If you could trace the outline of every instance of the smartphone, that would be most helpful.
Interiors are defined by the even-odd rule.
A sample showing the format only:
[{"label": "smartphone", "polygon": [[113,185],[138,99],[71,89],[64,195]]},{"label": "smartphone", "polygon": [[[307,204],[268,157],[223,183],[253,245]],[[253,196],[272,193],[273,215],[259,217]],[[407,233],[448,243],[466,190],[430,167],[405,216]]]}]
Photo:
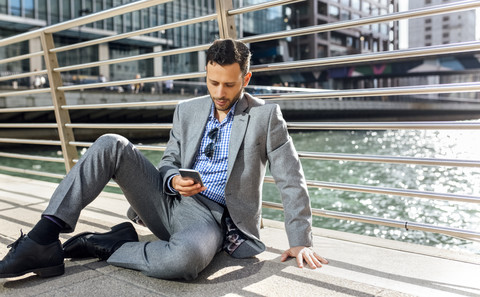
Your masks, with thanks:
[{"label": "smartphone", "polygon": [[195,183],[199,183],[202,187],[204,186],[202,181],[200,173],[198,171],[191,169],[179,169],[180,175],[185,178],[189,178],[193,179]]}]

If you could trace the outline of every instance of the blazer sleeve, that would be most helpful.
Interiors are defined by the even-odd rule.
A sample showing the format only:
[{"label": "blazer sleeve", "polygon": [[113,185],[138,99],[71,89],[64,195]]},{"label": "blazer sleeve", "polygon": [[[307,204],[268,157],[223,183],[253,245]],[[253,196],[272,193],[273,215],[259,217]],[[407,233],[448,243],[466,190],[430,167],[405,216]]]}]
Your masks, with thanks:
[{"label": "blazer sleeve", "polygon": [[163,178],[163,192],[168,195],[172,195],[168,189],[167,184],[170,176],[174,175],[179,174],[179,170],[178,170],[181,166],[181,147],[182,131],[180,121],[180,111],[181,103],[176,108],[174,114],[173,121],[173,125],[171,130],[169,140],[166,149],[162,158],[158,166],[159,167],[159,171]]},{"label": "blazer sleeve", "polygon": [[295,148],[291,139],[288,133],[287,127],[279,107],[275,105],[276,106],[270,116],[267,143],[267,155],[270,171],[280,192],[284,208],[285,225],[290,247],[299,246],[312,246],[312,215],[311,211],[310,200],[302,166]]}]

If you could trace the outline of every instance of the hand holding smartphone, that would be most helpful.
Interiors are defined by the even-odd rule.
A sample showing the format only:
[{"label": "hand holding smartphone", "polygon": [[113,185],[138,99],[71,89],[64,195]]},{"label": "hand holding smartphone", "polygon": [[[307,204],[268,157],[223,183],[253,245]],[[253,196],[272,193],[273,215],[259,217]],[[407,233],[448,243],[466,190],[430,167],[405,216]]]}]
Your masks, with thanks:
[{"label": "hand holding smartphone", "polygon": [[191,169],[179,169],[180,175],[184,178],[189,178],[193,180],[194,180],[195,183],[199,183],[203,188],[204,186],[204,185],[202,181],[200,173],[198,171]]}]

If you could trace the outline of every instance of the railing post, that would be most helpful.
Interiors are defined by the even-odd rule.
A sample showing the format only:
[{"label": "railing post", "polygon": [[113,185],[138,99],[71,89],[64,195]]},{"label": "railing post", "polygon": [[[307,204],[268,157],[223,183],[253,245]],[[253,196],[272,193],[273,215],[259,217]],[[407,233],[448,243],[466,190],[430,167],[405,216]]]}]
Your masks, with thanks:
[{"label": "railing post", "polygon": [[215,0],[216,5],[216,9],[218,17],[218,23],[220,38],[229,38],[236,39],[237,35],[235,21],[234,16],[229,16],[228,11],[233,8],[233,4],[232,0]]},{"label": "railing post", "polygon": [[65,163],[67,174],[74,165],[73,160],[79,157],[75,146],[70,145],[69,143],[75,140],[72,128],[66,127],[66,124],[71,122],[68,110],[64,110],[60,107],[66,104],[66,99],[63,91],[58,90],[58,87],[62,86],[62,79],[60,73],[52,71],[54,68],[58,67],[58,62],[56,54],[50,52],[50,49],[54,48],[53,34],[42,32],[40,36],[43,50],[44,52],[44,59],[48,73],[48,77],[50,86],[56,121],[58,126],[58,132]]}]

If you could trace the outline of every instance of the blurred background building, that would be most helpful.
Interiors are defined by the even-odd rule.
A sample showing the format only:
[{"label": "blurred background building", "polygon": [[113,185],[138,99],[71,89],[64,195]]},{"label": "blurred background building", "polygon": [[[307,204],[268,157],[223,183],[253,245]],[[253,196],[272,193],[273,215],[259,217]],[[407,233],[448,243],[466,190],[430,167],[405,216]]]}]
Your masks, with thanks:
[{"label": "blurred background building", "polygon": [[[408,37],[409,47],[416,47],[436,45],[454,43],[475,40],[475,33],[476,23],[474,10],[466,11],[422,18],[409,19],[409,32],[411,32]],[[458,0],[409,0],[409,9],[413,9],[425,7],[433,5],[443,4],[447,3],[458,2]]]},{"label": "blurred background building", "polygon": [[[258,64],[381,51],[398,48],[398,28],[396,22],[392,22],[336,31],[253,44],[251,49],[254,54],[252,64]],[[291,5],[280,6],[235,17],[241,37],[323,24],[394,12],[398,10],[397,0],[308,0]],[[58,53],[59,64],[63,66],[117,58],[170,49],[180,48],[209,43],[218,37],[218,28],[215,21],[152,33],[122,41],[113,42],[92,46],[78,50],[77,55],[68,52]],[[215,12],[215,0],[177,0],[165,4],[82,26],[74,30],[65,31],[55,35],[56,47],[91,39],[132,31],[210,14]],[[134,1],[122,0],[0,0],[0,38],[3,38],[111,8]],[[102,81],[132,79],[138,74],[145,77],[200,71],[204,69],[204,53],[195,52],[156,59],[152,62],[146,61],[137,61],[84,69],[64,74],[64,83],[87,82],[101,77]],[[330,87],[327,73],[311,70],[301,72],[286,72],[279,75],[266,73],[260,77],[254,77],[253,83],[264,85],[317,86]],[[43,68],[43,57],[0,65],[0,72],[13,74]],[[41,50],[40,40],[22,43],[16,46],[0,48],[0,57],[13,56]],[[234,7],[241,7],[264,2],[264,0],[234,0]],[[20,85],[33,83],[21,81]]]}]

